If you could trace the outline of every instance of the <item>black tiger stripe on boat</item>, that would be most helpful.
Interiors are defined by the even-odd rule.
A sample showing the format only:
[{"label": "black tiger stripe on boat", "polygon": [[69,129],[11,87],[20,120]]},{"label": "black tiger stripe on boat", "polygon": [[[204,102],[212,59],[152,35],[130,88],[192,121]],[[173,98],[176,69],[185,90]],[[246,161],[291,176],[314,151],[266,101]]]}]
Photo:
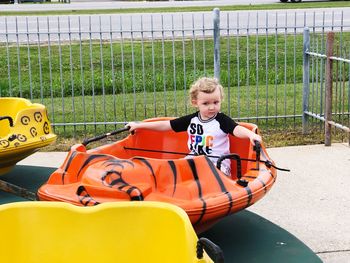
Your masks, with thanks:
[{"label": "black tiger stripe on boat", "polygon": [[[102,183],[107,185],[108,186],[112,187],[118,184],[119,183],[126,184],[124,185],[128,184],[123,180],[121,176],[121,172],[120,172],[113,170],[109,170],[105,172],[105,173],[101,178]],[[105,181],[108,179],[106,178],[110,178],[112,179],[109,183]],[[114,174],[116,174],[115,179],[111,176]]]},{"label": "black tiger stripe on boat", "polygon": [[93,161],[99,158],[104,159],[108,159],[112,157],[100,154],[95,154],[90,156],[84,161],[83,165],[82,165],[77,173],[76,178],[79,178],[80,174],[80,173],[85,167],[86,166],[92,162]]},{"label": "black tiger stripe on boat", "polygon": [[263,188],[266,195],[267,191],[267,190],[265,182],[260,178],[258,177],[256,178],[263,186]]},{"label": "black tiger stripe on boat", "polygon": [[202,190],[198,175],[197,170],[194,159],[187,159],[187,161],[191,169],[192,173],[193,176],[197,185],[198,191],[198,193],[199,197],[203,204],[202,211],[202,212],[199,218],[194,224],[195,225],[197,225],[202,219],[206,212],[206,209],[207,205],[205,201],[202,196]]},{"label": "black tiger stripe on boat", "polygon": [[177,178],[177,170],[175,164],[175,162],[170,160],[169,159],[168,163],[172,171],[174,180],[174,187],[172,196],[174,196],[176,190]]},{"label": "black tiger stripe on boat", "polygon": [[[93,199],[89,194],[84,186],[79,186],[76,193],[78,197],[80,203],[85,206],[88,206],[90,202],[93,203],[94,206],[100,204],[100,203]],[[86,198],[86,202],[85,200]],[[86,193],[83,193],[84,192]]]},{"label": "black tiger stripe on boat", "polygon": [[212,174],[214,174],[215,178],[219,185],[221,190],[227,197],[229,201],[229,207],[227,213],[227,215],[229,215],[233,206],[233,199],[231,193],[227,191],[227,190],[219,174],[217,169],[214,165],[212,161],[208,158],[206,158],[208,164],[211,170]]},{"label": "black tiger stripe on boat", "polygon": [[246,206],[247,208],[250,204],[253,196],[252,193],[252,192],[249,186],[248,186],[244,188],[246,190],[247,194],[247,199],[248,197]]},{"label": "black tiger stripe on boat", "polygon": [[155,174],[153,168],[150,163],[149,163],[147,159],[138,157],[136,157],[132,159],[134,159],[139,160],[145,164],[150,170],[153,178],[154,179],[155,189],[157,189],[157,182]]},{"label": "black tiger stripe on boat", "polygon": [[[130,188],[125,192],[131,197],[129,198],[133,201],[143,201],[144,199],[144,198],[140,189],[135,186],[130,185]],[[138,191],[138,195],[132,195],[132,193],[135,189],[136,190]]]},{"label": "black tiger stripe on boat", "polygon": [[133,167],[134,167],[134,163],[128,160],[116,159],[109,159],[102,163],[107,167],[112,166],[117,166],[123,169],[125,168],[124,164],[128,164],[132,166]]},{"label": "black tiger stripe on boat", "polygon": [[65,176],[69,168],[69,165],[70,167],[72,161],[77,154],[77,153],[75,150],[70,156],[65,167],[64,166],[63,172],[61,178],[62,178],[62,182],[63,186],[65,184],[64,181]]}]

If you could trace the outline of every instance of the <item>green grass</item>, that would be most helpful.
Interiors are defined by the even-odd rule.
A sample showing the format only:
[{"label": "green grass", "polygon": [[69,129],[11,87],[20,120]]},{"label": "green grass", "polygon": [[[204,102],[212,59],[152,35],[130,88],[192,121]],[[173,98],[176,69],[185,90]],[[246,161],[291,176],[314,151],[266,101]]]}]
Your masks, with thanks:
[{"label": "green grass", "polygon": [[[59,10],[51,11],[0,11],[0,16],[27,15],[68,15],[91,14],[114,14],[135,13],[174,12],[195,12],[212,11],[215,6],[208,6],[206,7],[183,7],[163,8],[165,7],[157,8],[135,8],[117,9],[83,10],[67,10],[57,11]],[[264,4],[241,5],[221,6],[219,7],[221,11],[253,10],[264,10],[287,9],[296,9],[319,8],[329,8],[350,7],[350,1],[330,1],[328,2],[304,2],[296,4],[288,3]]]},{"label": "green grass", "polygon": [[[119,94],[125,91],[125,93],[146,91],[148,92],[177,89],[181,90],[189,87],[192,82],[200,76],[214,74],[213,40],[209,39],[205,40],[164,41],[164,55],[162,41],[152,41],[114,42],[112,46],[107,42],[103,44],[83,42],[82,46],[76,43],[61,45],[54,44],[49,46],[42,44],[39,49],[37,45],[29,46],[0,46],[0,68],[5,69],[0,72],[0,95],[5,96],[20,96],[31,97],[50,96],[50,89],[53,90],[54,97],[59,96],[83,95]],[[221,38],[221,81],[223,85],[228,87],[271,84],[294,83],[294,76],[297,83],[302,82],[302,35],[292,36],[288,35],[285,39],[283,36],[269,36],[229,38]],[[151,55],[153,51],[154,55],[154,62]],[[50,87],[43,90],[39,87]],[[113,61],[110,55],[113,51]],[[294,60],[297,65],[294,69]],[[258,55],[259,61],[255,60]],[[296,50],[294,57],[294,46]]]}]

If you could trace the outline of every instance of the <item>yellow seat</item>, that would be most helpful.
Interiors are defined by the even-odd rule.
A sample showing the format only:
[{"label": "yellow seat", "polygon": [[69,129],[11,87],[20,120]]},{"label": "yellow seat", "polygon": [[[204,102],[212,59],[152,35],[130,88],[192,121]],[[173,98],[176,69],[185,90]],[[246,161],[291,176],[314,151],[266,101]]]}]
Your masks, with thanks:
[{"label": "yellow seat", "polygon": [[39,149],[51,143],[56,139],[56,135],[52,133],[50,124],[45,106],[41,104],[32,103],[28,100],[21,98],[6,97],[4,98],[0,98],[0,175],[1,175],[7,172],[19,161],[25,158]]},{"label": "yellow seat", "polygon": [[202,259],[197,259],[196,248],[198,239],[186,214],[181,208],[170,204],[157,202],[108,202],[92,207],[80,207],[61,202],[33,202],[22,202],[0,205],[0,224],[1,228],[0,251],[0,262],[15,263],[66,263],[73,262],[96,263],[123,262],[184,263],[188,262],[195,263],[213,262],[205,252]]}]

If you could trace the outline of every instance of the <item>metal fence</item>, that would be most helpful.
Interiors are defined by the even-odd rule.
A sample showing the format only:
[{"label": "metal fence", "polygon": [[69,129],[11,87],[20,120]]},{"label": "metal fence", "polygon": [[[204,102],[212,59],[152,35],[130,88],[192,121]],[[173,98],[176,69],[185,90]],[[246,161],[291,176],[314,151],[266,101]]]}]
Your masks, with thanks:
[{"label": "metal fence", "polygon": [[324,122],[325,138],[325,146],[331,145],[331,128],[334,127],[347,133],[348,138],[350,138],[350,51],[348,41],[344,41],[344,36],[342,33],[338,34],[331,32],[321,35],[316,35],[312,36],[312,41],[310,41],[310,33],[308,28],[304,29],[304,80],[303,103],[303,129],[304,133],[308,132],[309,124],[309,116],[315,120]]},{"label": "metal fence", "polygon": [[[346,40],[350,26],[345,24],[342,11],[322,12],[221,12],[217,10],[213,12],[194,13],[81,16],[0,17],[0,96],[14,96],[23,97],[45,104],[56,132],[70,135],[97,133],[115,128],[129,121],[161,116],[179,116],[194,110],[189,107],[187,96],[188,89],[192,82],[202,76],[218,76],[225,89],[226,95],[222,110],[236,120],[252,121],[267,129],[300,129],[303,112],[302,98],[303,88],[303,28],[308,26],[314,36],[323,36],[327,30],[337,31]],[[325,49],[321,45],[320,54]]]}]

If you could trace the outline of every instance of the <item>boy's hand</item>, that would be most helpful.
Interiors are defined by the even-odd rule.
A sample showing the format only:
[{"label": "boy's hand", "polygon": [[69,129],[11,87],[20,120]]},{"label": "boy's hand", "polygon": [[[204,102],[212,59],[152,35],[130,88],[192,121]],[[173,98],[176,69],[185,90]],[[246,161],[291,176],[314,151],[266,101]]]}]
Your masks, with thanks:
[{"label": "boy's hand", "polygon": [[130,122],[126,124],[125,127],[125,128],[129,128],[129,132],[131,133],[132,132],[138,128],[138,122]]},{"label": "boy's hand", "polygon": [[261,143],[262,141],[262,140],[261,136],[252,132],[250,136],[249,137],[251,144],[255,146],[255,141],[257,141]]}]

